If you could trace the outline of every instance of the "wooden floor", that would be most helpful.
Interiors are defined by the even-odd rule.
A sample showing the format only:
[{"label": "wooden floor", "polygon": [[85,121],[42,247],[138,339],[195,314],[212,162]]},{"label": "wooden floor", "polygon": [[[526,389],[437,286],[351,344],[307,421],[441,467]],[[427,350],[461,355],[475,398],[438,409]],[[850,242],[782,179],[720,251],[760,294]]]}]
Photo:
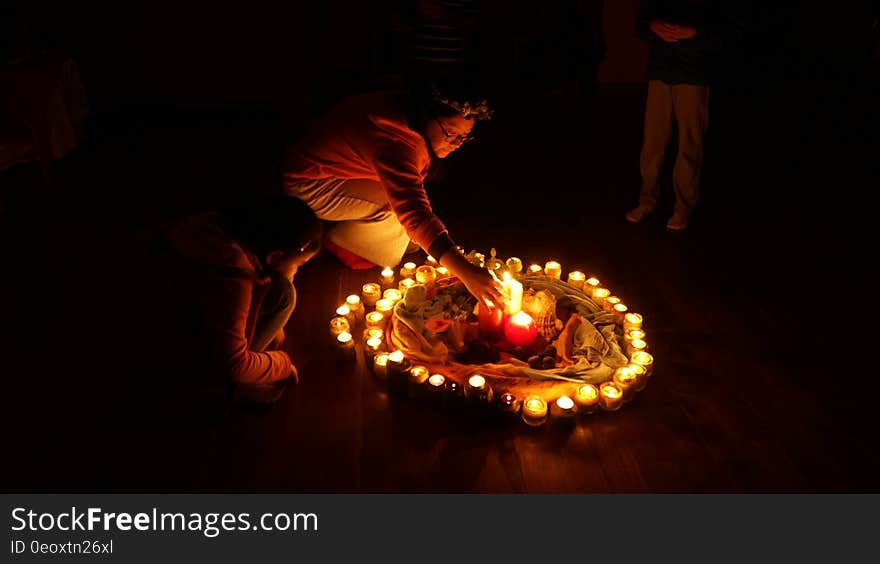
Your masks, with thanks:
[{"label": "wooden floor", "polygon": [[345,363],[332,353],[325,324],[337,303],[376,273],[349,271],[325,254],[302,270],[296,281],[301,301],[288,327],[289,347],[302,376],[273,408],[204,419],[195,429],[178,420],[173,429],[144,435],[133,420],[102,416],[115,399],[105,393],[107,380],[117,376],[108,365],[106,322],[128,233],[149,222],[225,201],[275,181],[277,148],[285,138],[270,117],[144,113],[133,122],[116,116],[82,153],[63,165],[64,186],[44,197],[28,189],[29,171],[4,174],[4,332],[5,438],[2,491],[453,492],[744,492],[875,491],[880,490],[876,365],[859,331],[872,329],[870,288],[842,216],[846,206],[791,199],[804,185],[825,183],[832,173],[802,160],[821,153],[810,141],[773,137],[786,126],[749,113],[753,108],[719,110],[709,144],[702,205],[690,231],[672,235],[662,228],[671,204],[666,198],[661,213],[642,225],[629,225],[622,216],[637,192],[642,98],[599,98],[587,116],[562,112],[558,122],[500,120],[485,130],[481,140],[452,158],[447,175],[431,188],[435,207],[461,245],[532,261],[559,260],[566,271],[575,268],[594,274],[643,315],[658,368],[648,388],[618,412],[593,414],[569,432],[446,412],[390,395],[356,363]]}]

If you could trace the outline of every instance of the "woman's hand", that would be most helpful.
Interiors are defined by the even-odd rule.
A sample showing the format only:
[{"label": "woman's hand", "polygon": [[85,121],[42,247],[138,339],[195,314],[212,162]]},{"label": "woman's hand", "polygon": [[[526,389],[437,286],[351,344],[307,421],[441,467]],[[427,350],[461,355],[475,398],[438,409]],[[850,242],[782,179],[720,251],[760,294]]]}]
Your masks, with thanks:
[{"label": "woman's hand", "polygon": [[470,263],[459,251],[453,248],[446,252],[440,259],[440,263],[449,269],[450,273],[459,278],[471,294],[479,300],[485,302],[487,301],[496,307],[501,308],[505,306],[504,296],[501,284],[486,270]]}]

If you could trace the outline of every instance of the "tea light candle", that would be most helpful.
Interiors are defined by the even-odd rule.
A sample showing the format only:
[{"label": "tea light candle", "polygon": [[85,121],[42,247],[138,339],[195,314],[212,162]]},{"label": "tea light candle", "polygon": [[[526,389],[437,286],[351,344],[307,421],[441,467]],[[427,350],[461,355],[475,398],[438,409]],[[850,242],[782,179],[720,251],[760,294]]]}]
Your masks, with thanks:
[{"label": "tea light candle", "polygon": [[637,380],[635,386],[635,391],[640,391],[644,389],[647,384],[649,377],[644,367],[640,365],[636,364],[629,364],[628,366],[632,372],[636,375]]},{"label": "tea light candle", "polygon": [[596,305],[603,309],[604,306],[604,300],[611,295],[610,290],[600,287],[592,290],[591,296]]},{"label": "tea light candle", "polygon": [[355,352],[355,345],[354,340],[350,332],[344,331],[337,335],[336,340],[339,349],[343,354],[345,356],[353,356]]},{"label": "tea light candle", "polygon": [[613,376],[613,382],[619,386],[623,393],[624,401],[630,401],[635,393],[638,380],[638,376],[635,371],[628,366],[624,366],[616,370]]},{"label": "tea light candle", "polygon": [[380,276],[381,282],[384,287],[388,287],[392,285],[394,281],[394,271],[389,267],[385,267],[381,272]]},{"label": "tea light candle", "polygon": [[376,312],[382,313],[385,318],[390,318],[390,316],[394,306],[394,302],[387,298],[383,298],[376,301]]},{"label": "tea light candle", "polygon": [[503,275],[502,286],[506,300],[506,305],[505,310],[508,315],[513,315],[522,310],[523,287],[522,283],[512,278],[511,273],[505,272]]},{"label": "tea light candle", "polygon": [[591,413],[595,412],[599,405],[599,390],[595,385],[587,383],[582,385],[577,388],[574,399],[582,412],[586,413]]},{"label": "tea light candle", "polygon": [[600,394],[600,403],[603,408],[608,411],[613,411],[619,409],[623,402],[623,391],[616,383],[608,381],[601,384],[599,388]]},{"label": "tea light candle", "polygon": [[465,390],[465,394],[468,399],[477,402],[487,402],[491,400],[492,396],[492,390],[484,376],[476,374],[469,377],[467,383]]},{"label": "tea light candle", "polygon": [[603,308],[610,313],[614,311],[614,306],[621,303],[621,299],[616,296],[611,295],[604,299]]},{"label": "tea light candle", "polygon": [[561,264],[555,261],[549,261],[545,263],[544,270],[544,274],[551,277],[559,279],[561,278],[561,273],[562,269]]},{"label": "tea light candle", "polygon": [[626,331],[634,329],[641,329],[643,321],[643,316],[638,313],[631,312],[624,314],[624,330]]},{"label": "tea light candle", "polygon": [[575,403],[570,397],[563,395],[556,400],[551,406],[550,410],[553,417],[557,423],[570,424],[574,423],[577,412],[577,407]]},{"label": "tea light candle", "polygon": [[378,337],[371,337],[365,340],[365,345],[366,349],[369,354],[375,354],[379,352],[381,348],[383,343],[383,339]]},{"label": "tea light candle", "polygon": [[381,329],[385,327],[385,315],[381,312],[375,311],[367,314],[365,318],[366,322],[366,328],[372,328]]},{"label": "tea light candle", "polygon": [[647,348],[647,342],[641,339],[634,339],[626,343],[626,354],[631,356],[634,352],[639,351],[645,351]]},{"label": "tea light candle", "polygon": [[393,306],[396,303],[402,299],[402,294],[400,290],[392,288],[389,288],[383,292],[382,298],[391,302]]},{"label": "tea light candle", "polygon": [[627,342],[631,341],[634,339],[640,339],[644,340],[646,336],[646,332],[641,329],[632,329],[624,332],[624,341]]},{"label": "tea light candle", "polygon": [[398,385],[404,372],[405,361],[405,357],[402,351],[396,350],[388,354],[387,365],[387,373],[389,380]]},{"label": "tea light candle", "polygon": [[592,277],[588,277],[584,282],[583,290],[588,296],[592,296],[592,290],[596,288],[600,287],[601,284],[598,278]]},{"label": "tea light candle", "polygon": [[523,268],[523,265],[521,259],[514,257],[509,257],[505,263],[510,273],[515,275],[521,272]]},{"label": "tea light candle", "polygon": [[541,425],[546,421],[548,408],[547,403],[541,396],[529,396],[523,401],[521,413],[522,418],[525,423],[531,426],[537,426]]},{"label": "tea light candle", "polygon": [[429,396],[439,404],[442,400],[446,382],[446,378],[441,374],[432,374],[427,381],[427,388]]},{"label": "tea light candle", "polygon": [[612,309],[615,316],[615,320],[620,323],[623,323],[625,315],[628,310],[628,306],[622,303],[617,303],[613,305]]},{"label": "tea light candle", "polygon": [[416,280],[419,284],[427,285],[432,284],[436,281],[437,277],[436,269],[430,265],[425,265],[418,267],[415,274]]},{"label": "tea light candle", "polygon": [[382,298],[382,290],[380,285],[375,283],[368,283],[363,285],[362,289],[363,303],[369,307],[374,307],[377,300]]},{"label": "tea light candle", "polygon": [[568,284],[579,290],[583,290],[584,282],[586,278],[585,274],[580,271],[573,271],[568,274],[567,281]]},{"label": "tea light candle", "polygon": [[653,372],[653,364],[654,360],[652,355],[650,353],[643,351],[635,351],[630,356],[630,362],[641,366],[645,369],[646,377],[650,377]]},{"label": "tea light candle", "polygon": [[414,276],[416,271],[417,265],[413,262],[406,262],[400,270],[400,275],[402,278],[406,278]]},{"label": "tea light candle", "polygon": [[527,347],[533,343],[537,336],[537,327],[532,317],[523,311],[519,312],[509,317],[507,323],[504,324],[504,335],[508,342],[514,346],[519,347]]},{"label": "tea light candle", "polygon": [[365,341],[373,338],[377,338],[381,340],[384,339],[384,331],[380,328],[372,327],[364,330],[364,339]]},{"label": "tea light candle", "polygon": [[331,319],[330,324],[330,330],[331,334],[334,338],[343,332],[346,332],[350,330],[350,325],[347,318],[342,316],[336,316]]},{"label": "tea light candle", "polygon": [[411,278],[404,278],[399,282],[398,289],[401,294],[405,294],[408,289],[416,284],[415,280]]},{"label": "tea light candle", "polygon": [[383,380],[387,378],[387,368],[389,353],[384,353],[384,352],[376,355],[373,362],[373,372],[376,377]]},{"label": "tea light candle", "polygon": [[350,326],[355,326],[355,315],[347,304],[343,304],[337,308],[336,313],[337,316],[345,317],[348,321]]},{"label": "tea light candle", "polygon": [[500,411],[506,414],[516,414],[519,409],[519,402],[514,394],[508,393],[503,393],[498,398],[498,403]]},{"label": "tea light candle", "polygon": [[529,266],[529,274],[532,275],[540,275],[544,273],[543,269],[540,265],[536,264],[533,264]]},{"label": "tea light candle", "polygon": [[362,304],[360,296],[353,294],[346,297],[346,304],[348,306],[354,317],[356,322],[359,322],[364,317],[365,311],[363,304]]},{"label": "tea light candle", "polygon": [[432,266],[436,266],[438,263],[437,259],[430,255],[427,255],[426,261],[427,263],[428,264]]},{"label": "tea light candle", "polygon": [[408,385],[408,390],[410,398],[415,399],[419,399],[425,396],[428,391],[425,386],[430,374],[428,370],[425,366],[418,365],[411,368],[409,372]]},{"label": "tea light candle", "polygon": [[449,276],[449,272],[447,268],[443,266],[439,266],[435,268],[435,271],[437,275],[437,280],[445,278]]}]

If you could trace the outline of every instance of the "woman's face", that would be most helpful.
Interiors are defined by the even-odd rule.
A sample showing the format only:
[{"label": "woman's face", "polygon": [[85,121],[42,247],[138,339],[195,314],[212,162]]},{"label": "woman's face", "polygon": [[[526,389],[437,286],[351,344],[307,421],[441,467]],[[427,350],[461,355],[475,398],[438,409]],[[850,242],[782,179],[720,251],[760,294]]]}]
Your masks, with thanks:
[{"label": "woman's face", "polygon": [[431,147],[438,158],[444,158],[470,139],[469,134],[474,126],[474,120],[459,116],[433,118],[426,124],[425,135]]}]

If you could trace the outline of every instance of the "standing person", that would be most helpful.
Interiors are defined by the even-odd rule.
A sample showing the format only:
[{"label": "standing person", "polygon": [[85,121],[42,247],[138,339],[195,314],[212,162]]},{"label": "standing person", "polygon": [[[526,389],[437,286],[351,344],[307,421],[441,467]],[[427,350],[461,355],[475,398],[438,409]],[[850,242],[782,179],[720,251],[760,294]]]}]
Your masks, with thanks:
[{"label": "standing person", "polygon": [[458,249],[443,223],[433,212],[424,184],[431,160],[445,158],[469,141],[476,121],[490,118],[487,103],[454,89],[450,84],[425,83],[405,91],[381,91],[359,94],[342,101],[315,123],[311,130],[286,156],[284,174],[285,188],[288,194],[303,199],[321,219],[332,223],[326,231],[323,245],[351,268],[360,269],[398,264],[412,241],[433,256],[464,284],[476,298],[502,305],[501,285],[487,271],[468,262]]},{"label": "standing person", "polygon": [[682,231],[687,227],[698,201],[704,152],[704,136],[708,125],[709,111],[709,72],[717,34],[717,16],[712,0],[642,0],[637,17],[636,34],[649,43],[649,54],[647,68],[648,88],[640,166],[642,184],[637,207],[627,212],[626,219],[634,224],[640,222],[657,208],[659,196],[659,182],[666,149],[670,141],[674,122],[678,130],[678,149],[673,172],[673,182],[675,197],[674,211],[666,226],[670,231]]}]

